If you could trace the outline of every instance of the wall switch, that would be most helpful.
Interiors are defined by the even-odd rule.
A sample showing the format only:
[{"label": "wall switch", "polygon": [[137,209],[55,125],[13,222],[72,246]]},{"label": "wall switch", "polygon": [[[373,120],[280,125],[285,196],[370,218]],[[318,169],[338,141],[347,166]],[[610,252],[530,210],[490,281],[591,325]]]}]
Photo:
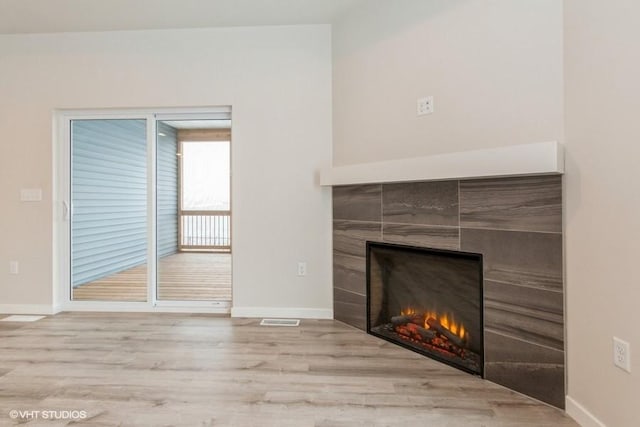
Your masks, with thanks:
[{"label": "wall switch", "polygon": [[616,337],[613,337],[613,353],[614,365],[628,372],[631,372],[630,359],[631,356],[630,351],[630,344],[627,342]]},{"label": "wall switch", "polygon": [[298,262],[298,266],[297,275],[300,276],[306,276],[307,274],[307,263],[305,262]]},{"label": "wall switch", "polygon": [[21,189],[20,192],[20,200],[23,202],[37,202],[42,201],[42,190],[40,189]]},{"label": "wall switch", "polygon": [[420,116],[430,114],[434,112],[434,96],[429,96],[427,97],[417,99],[417,115]]},{"label": "wall switch", "polygon": [[9,264],[9,268],[10,274],[18,274],[19,272],[19,265],[18,261],[10,261]]}]

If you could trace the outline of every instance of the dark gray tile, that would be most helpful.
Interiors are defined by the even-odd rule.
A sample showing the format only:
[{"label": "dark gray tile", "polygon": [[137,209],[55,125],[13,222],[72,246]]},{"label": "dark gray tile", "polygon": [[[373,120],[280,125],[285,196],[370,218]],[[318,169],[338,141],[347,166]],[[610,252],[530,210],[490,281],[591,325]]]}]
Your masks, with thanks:
[{"label": "dark gray tile", "polygon": [[339,186],[333,187],[333,218],[336,219],[365,221],[381,221],[381,185],[377,184],[375,185],[361,185]]},{"label": "dark gray tile", "polygon": [[457,226],[459,221],[458,200],[458,181],[440,181],[438,182],[424,182],[389,184],[383,185],[383,222],[388,223]]},{"label": "dark gray tile", "polygon": [[366,241],[381,241],[382,237],[382,227],[380,223],[370,222],[362,222],[339,220],[334,220],[333,225],[333,245],[334,253],[343,255],[366,256]]},{"label": "dark gray tile", "polygon": [[359,222],[340,220],[335,220],[333,224],[333,239],[334,287],[355,292],[362,295],[365,295],[366,247],[366,241],[369,240],[381,241],[381,224],[373,222]]},{"label": "dark gray tile", "polygon": [[564,408],[565,388],[564,352],[513,338],[486,330],[485,335],[485,378],[492,381],[560,408]]},{"label": "dark gray tile", "polygon": [[366,330],[366,298],[362,295],[357,294],[343,290],[334,288],[334,318],[362,330]]},{"label": "dark gray tile", "polygon": [[460,227],[555,232],[562,233],[562,185],[561,176],[551,176],[525,177],[473,180],[461,181],[460,186]]},{"label": "dark gray tile", "polygon": [[538,345],[527,341],[514,338],[489,329],[485,327],[485,361],[493,363],[535,363],[557,365],[564,365],[564,351]]},{"label": "dark gray tile", "polygon": [[564,367],[560,365],[549,365],[534,363],[527,364],[523,363],[514,364],[512,363],[489,363],[485,365],[485,374],[488,380],[537,399],[564,410],[565,399],[564,378]]},{"label": "dark gray tile", "polygon": [[562,351],[564,347],[563,296],[562,292],[513,285],[485,280],[484,284],[485,316],[485,328],[500,332],[538,344],[551,347]]},{"label": "dark gray tile", "polygon": [[334,267],[333,272],[333,287],[364,295],[366,294],[366,261],[365,257],[336,254],[334,251],[333,262]]},{"label": "dark gray tile", "polygon": [[562,244],[562,234],[469,229],[463,228],[461,232],[461,250],[483,254],[484,271],[485,279],[502,282],[560,291],[563,289]]},{"label": "dark gray tile", "polygon": [[374,222],[363,222],[339,220],[333,221],[333,237],[334,287],[354,292],[363,295],[365,294],[366,250],[366,241],[381,241],[381,224]]},{"label": "dark gray tile", "polygon": [[459,229],[456,227],[430,226],[401,224],[383,224],[383,238],[385,242],[397,243],[443,249],[451,249],[455,250],[459,249]]}]

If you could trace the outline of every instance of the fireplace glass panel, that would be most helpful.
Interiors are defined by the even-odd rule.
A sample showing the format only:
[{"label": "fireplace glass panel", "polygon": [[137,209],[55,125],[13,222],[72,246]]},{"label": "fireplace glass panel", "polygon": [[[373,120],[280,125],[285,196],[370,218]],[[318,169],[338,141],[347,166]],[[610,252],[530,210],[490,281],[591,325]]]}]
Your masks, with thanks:
[{"label": "fireplace glass panel", "polygon": [[367,331],[371,334],[471,373],[483,376],[482,268],[482,255],[463,252],[439,250],[392,244],[367,242]]}]

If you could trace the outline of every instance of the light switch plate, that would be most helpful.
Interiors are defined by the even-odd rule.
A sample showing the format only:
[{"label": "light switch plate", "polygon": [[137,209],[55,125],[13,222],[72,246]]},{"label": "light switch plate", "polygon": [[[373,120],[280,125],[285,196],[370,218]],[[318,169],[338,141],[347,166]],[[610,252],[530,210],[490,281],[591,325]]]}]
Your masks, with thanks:
[{"label": "light switch plate", "polygon": [[42,190],[40,189],[21,189],[20,192],[20,200],[23,202],[37,202],[42,201]]}]

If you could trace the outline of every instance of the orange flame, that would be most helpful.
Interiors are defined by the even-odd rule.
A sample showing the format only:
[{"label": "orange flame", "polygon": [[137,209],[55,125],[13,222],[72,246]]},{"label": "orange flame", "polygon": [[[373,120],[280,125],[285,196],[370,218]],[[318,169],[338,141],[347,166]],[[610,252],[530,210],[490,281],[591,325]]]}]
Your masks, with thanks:
[{"label": "orange flame", "polygon": [[[429,327],[426,321],[430,318],[437,319],[443,327],[447,329],[454,334],[463,339],[468,339],[468,333],[463,324],[457,321],[453,315],[448,313],[440,314],[435,311],[427,310],[422,315],[424,319],[424,327],[428,329]],[[419,314],[415,308],[407,307],[401,311],[401,315],[411,316]]]},{"label": "orange flame", "polygon": [[401,315],[406,316],[414,315],[416,314],[416,310],[410,307],[407,308],[402,310],[401,311]]}]

